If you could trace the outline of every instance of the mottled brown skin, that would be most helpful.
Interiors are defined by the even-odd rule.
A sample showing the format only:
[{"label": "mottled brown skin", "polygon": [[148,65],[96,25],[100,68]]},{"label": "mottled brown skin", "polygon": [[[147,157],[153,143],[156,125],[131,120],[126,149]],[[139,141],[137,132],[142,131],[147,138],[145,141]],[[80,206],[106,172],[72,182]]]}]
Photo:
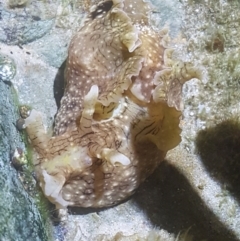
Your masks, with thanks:
[{"label": "mottled brown skin", "polygon": [[197,76],[197,71],[188,64],[181,63],[173,64],[167,57],[171,51],[166,49],[165,43],[167,38],[166,34],[156,31],[149,25],[148,20],[149,5],[141,0],[136,4],[134,0],[115,0],[113,1],[103,1],[90,8],[89,15],[84,25],[76,34],[70,44],[66,70],[66,87],[55,122],[54,136],[50,137],[44,130],[40,113],[33,111],[26,121],[27,131],[35,152],[34,163],[38,179],[44,193],[50,201],[60,208],[70,206],[93,207],[104,207],[114,205],[130,196],[144,179],[150,175],[163,159],[167,151],[177,145],[180,141],[179,119],[180,115],[180,97],[182,85],[185,81]]}]

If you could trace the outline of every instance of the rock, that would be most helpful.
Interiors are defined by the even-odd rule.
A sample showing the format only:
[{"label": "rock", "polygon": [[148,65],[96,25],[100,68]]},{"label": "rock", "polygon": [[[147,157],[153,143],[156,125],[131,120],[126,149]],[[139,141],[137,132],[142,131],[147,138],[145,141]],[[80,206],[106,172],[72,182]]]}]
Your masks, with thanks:
[{"label": "rock", "polygon": [[[0,25],[0,41],[5,43],[9,45],[20,45],[31,42],[43,36],[50,31],[54,23],[53,19],[49,18],[50,19],[44,18],[38,13],[36,14],[31,10],[27,8],[23,9],[18,9],[18,11],[15,11],[8,9],[4,6],[0,5],[1,18]],[[36,9],[37,12],[37,6]]]},{"label": "rock", "polygon": [[0,240],[13,240],[24,241],[28,240],[41,241],[49,240],[47,231],[45,229],[45,225],[35,201],[26,191],[23,185],[20,181],[17,171],[11,166],[11,154],[16,148],[20,148],[24,149],[24,144],[20,135],[16,128],[15,123],[18,117],[14,101],[13,92],[13,88],[1,81],[0,82],[0,107],[1,105],[0,114]]}]

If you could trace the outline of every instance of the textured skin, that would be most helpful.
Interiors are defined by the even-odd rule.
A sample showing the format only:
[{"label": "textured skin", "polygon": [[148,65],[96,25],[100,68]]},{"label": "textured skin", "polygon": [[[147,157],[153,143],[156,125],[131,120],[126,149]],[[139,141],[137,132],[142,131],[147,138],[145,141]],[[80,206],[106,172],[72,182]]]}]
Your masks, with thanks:
[{"label": "textured skin", "polygon": [[27,131],[35,152],[34,163],[39,183],[48,199],[60,208],[70,206],[93,207],[102,207],[114,205],[130,196],[144,179],[151,174],[163,159],[167,151],[177,145],[180,141],[180,133],[179,124],[182,84],[193,77],[197,77],[197,71],[187,63],[174,63],[170,60],[171,52],[165,45],[168,39],[165,31],[158,32],[149,25],[148,20],[149,5],[140,0],[137,3],[133,0],[115,0],[113,1],[103,1],[90,7],[89,15],[84,25],[76,34],[70,44],[66,70],[66,87],[55,122],[54,134],[51,138],[44,130],[40,113],[34,110],[26,120]]}]

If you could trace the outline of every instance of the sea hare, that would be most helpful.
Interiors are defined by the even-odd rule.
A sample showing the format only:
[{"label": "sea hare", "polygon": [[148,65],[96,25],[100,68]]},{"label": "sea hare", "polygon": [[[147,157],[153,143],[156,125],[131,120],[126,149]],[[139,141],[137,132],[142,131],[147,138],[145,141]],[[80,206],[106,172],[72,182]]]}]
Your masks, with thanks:
[{"label": "sea hare", "polygon": [[149,3],[141,0],[113,0],[94,3],[89,7],[89,13],[84,25],[73,38],[70,45],[65,73],[66,85],[60,108],[55,119],[55,124],[52,136],[45,131],[40,113],[34,109],[25,121],[26,129],[34,151],[33,161],[39,183],[46,197],[59,208],[64,208],[68,206],[93,207],[105,207],[114,205],[130,196],[136,189],[155,169],[164,158],[168,150],[176,146],[180,141],[179,118],[181,114],[181,90],[184,82],[198,76],[198,71],[188,63],[171,61],[172,50],[166,47],[169,38],[166,30],[158,31],[149,24],[149,14],[151,10]]}]

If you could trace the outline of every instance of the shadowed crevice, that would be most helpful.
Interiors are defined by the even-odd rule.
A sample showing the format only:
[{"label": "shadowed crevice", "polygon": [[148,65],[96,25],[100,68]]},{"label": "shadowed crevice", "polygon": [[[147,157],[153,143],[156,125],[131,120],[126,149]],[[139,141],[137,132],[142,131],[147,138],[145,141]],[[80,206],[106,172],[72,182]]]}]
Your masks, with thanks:
[{"label": "shadowed crevice", "polygon": [[66,59],[61,66],[58,70],[58,71],[54,80],[54,87],[53,85],[54,96],[58,110],[60,107],[60,102],[63,96],[64,92],[65,83],[64,78],[64,71],[66,64]]}]

